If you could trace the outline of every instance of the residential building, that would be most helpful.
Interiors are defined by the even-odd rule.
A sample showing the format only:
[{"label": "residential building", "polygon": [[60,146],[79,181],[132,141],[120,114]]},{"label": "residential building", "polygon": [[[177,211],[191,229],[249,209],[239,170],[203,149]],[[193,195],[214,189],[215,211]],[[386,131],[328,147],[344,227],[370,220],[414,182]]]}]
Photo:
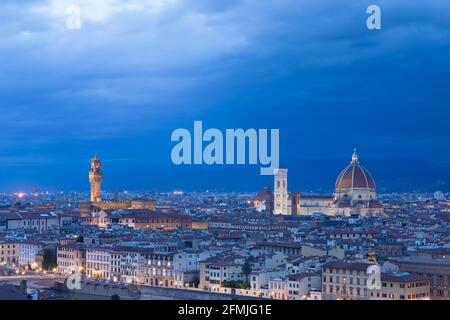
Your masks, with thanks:
[{"label": "residential building", "polygon": [[8,266],[13,266],[18,265],[19,261],[20,249],[20,242],[0,241],[0,264]]},{"label": "residential building", "polygon": [[36,241],[32,241],[28,240],[27,241],[23,241],[20,243],[19,250],[19,265],[22,266],[29,266],[34,269],[39,267],[36,260],[36,256],[43,250],[44,246],[42,243]]},{"label": "residential building", "polygon": [[85,273],[86,261],[86,246],[78,243],[62,245],[57,246],[57,269],[58,273],[63,274],[71,274],[78,269],[81,273]]}]

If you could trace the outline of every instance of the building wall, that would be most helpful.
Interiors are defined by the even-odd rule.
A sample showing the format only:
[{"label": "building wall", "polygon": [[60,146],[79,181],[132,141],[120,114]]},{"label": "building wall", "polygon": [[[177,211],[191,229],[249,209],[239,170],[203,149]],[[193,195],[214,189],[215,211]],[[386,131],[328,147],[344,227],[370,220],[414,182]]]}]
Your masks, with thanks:
[{"label": "building wall", "polygon": [[168,216],[150,216],[148,217],[124,217],[119,219],[119,224],[127,226],[137,230],[153,229],[162,228],[165,230],[174,230],[178,228],[192,228],[192,221],[190,217],[178,216],[180,217]]},{"label": "building wall", "polygon": [[86,249],[74,247],[75,246],[57,246],[57,267],[58,273],[63,274],[73,274],[74,268],[78,268],[81,273],[85,273],[86,255]]},{"label": "building wall", "polygon": [[406,282],[386,281],[382,281],[382,285],[381,289],[377,290],[369,290],[369,299],[372,300],[430,300],[430,281],[416,281]]},{"label": "building wall", "polygon": [[420,275],[428,276],[431,280],[431,300],[450,300],[450,261],[442,259],[440,264],[437,262],[433,262],[433,259],[421,259],[414,257],[408,257],[409,261],[405,261],[400,258],[391,260],[393,264],[399,265],[400,271],[405,271]]},{"label": "building wall", "polygon": [[346,270],[327,268],[322,269],[322,296],[324,300],[338,300],[342,299],[363,300],[368,300],[367,277],[366,271],[358,270]]},{"label": "building wall", "polygon": [[307,296],[311,290],[317,290],[321,288],[321,279],[320,275],[312,274],[311,275],[303,276],[298,278],[292,277],[287,278],[286,292],[287,300],[305,300]]},{"label": "building wall", "polygon": [[120,277],[121,281],[127,283],[131,284],[135,284],[142,283],[144,274],[145,262],[145,258],[138,252],[129,251],[121,252],[120,261],[120,273],[121,271]]},{"label": "building wall", "polygon": [[6,242],[0,242],[0,264],[11,266],[13,265],[17,265],[19,262],[20,243]]},{"label": "building wall", "polygon": [[320,197],[316,197],[300,196],[300,215],[311,215],[315,213],[321,213],[327,215],[336,215],[336,207],[334,203],[334,199],[332,197],[328,198]]},{"label": "building wall", "polygon": [[6,229],[8,230],[29,229],[33,229],[39,232],[46,232],[49,228],[59,226],[59,220],[57,216],[51,217],[40,217],[38,214],[35,218],[13,219],[7,220],[7,225]]},{"label": "building wall", "polygon": [[199,287],[203,289],[209,290],[213,290],[221,287],[224,281],[246,281],[246,277],[242,272],[242,264],[231,265],[231,264],[224,265],[220,265],[211,263],[204,262],[200,262],[200,283]]},{"label": "building wall", "polygon": [[90,278],[104,279],[107,280],[113,280],[112,272],[111,271],[112,251],[103,249],[96,249],[86,249],[86,276]]},{"label": "building wall", "polygon": [[42,244],[28,243],[25,242],[20,244],[19,255],[19,265],[21,266],[25,266],[29,265],[32,266],[37,263],[36,262],[36,257],[43,248]]},{"label": "building wall", "polygon": [[174,259],[174,254],[159,254],[155,253],[146,256],[145,271],[144,278],[142,283],[148,285],[170,287],[175,287]]}]

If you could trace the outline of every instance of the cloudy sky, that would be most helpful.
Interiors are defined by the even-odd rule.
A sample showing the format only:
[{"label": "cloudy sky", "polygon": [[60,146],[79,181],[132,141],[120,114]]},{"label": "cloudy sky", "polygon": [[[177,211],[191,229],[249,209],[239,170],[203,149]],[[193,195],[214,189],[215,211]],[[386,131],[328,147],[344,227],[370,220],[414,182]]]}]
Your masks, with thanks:
[{"label": "cloudy sky", "polygon": [[[450,4],[447,0],[339,1],[299,0],[34,0],[1,0],[0,5],[0,110],[1,114],[0,149],[0,190],[26,189],[31,187],[77,189],[85,189],[89,157],[98,152],[116,184],[145,188],[156,187],[151,182],[160,172],[158,168],[170,168],[171,132],[179,127],[192,128],[193,120],[202,120],[204,127],[229,128],[280,128],[282,161],[309,158],[348,158],[355,146],[365,158],[416,158],[440,162],[450,162]],[[382,30],[367,30],[367,8],[371,4],[380,5],[382,12]],[[67,7],[77,4],[81,9],[81,30],[67,30]]]}]

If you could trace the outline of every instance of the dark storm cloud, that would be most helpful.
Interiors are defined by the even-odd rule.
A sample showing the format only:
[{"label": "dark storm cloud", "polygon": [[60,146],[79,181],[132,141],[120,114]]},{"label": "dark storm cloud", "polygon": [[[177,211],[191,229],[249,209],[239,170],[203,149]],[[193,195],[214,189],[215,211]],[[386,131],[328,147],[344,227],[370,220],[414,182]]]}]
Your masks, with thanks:
[{"label": "dark storm cloud", "polygon": [[448,146],[450,131],[447,123],[450,113],[448,106],[450,81],[450,4],[446,1],[373,1],[382,8],[382,30],[372,32],[365,27],[367,6],[373,3],[362,1],[232,0],[228,1],[134,0],[75,1],[82,9],[82,30],[69,32],[65,27],[67,6],[74,1],[36,1],[2,1],[0,5],[0,110],[2,117],[2,138],[0,142],[0,166],[8,166],[8,172],[14,172],[11,159],[29,165],[35,155],[36,165],[65,162],[68,166],[77,165],[98,150],[111,158],[144,159],[149,163],[169,164],[170,131],[181,126],[190,126],[195,118],[204,120],[207,126],[281,128],[282,158],[346,156],[355,145],[361,147],[367,156],[409,156],[450,161]]}]

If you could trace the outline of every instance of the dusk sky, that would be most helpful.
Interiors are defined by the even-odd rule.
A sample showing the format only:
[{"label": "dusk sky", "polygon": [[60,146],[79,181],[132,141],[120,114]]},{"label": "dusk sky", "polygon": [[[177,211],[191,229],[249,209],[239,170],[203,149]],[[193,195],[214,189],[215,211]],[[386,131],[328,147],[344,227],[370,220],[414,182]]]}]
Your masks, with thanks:
[{"label": "dusk sky", "polygon": [[[124,0],[1,0],[0,5],[0,191],[28,190],[33,187],[55,189],[86,190],[90,158],[96,153],[104,160],[106,188],[169,188],[177,186],[176,175],[165,175],[178,169],[171,162],[171,132],[178,128],[192,129],[194,120],[202,120],[205,128],[280,128],[280,155],[282,163],[304,159],[345,159],[335,165],[340,168],[349,162],[353,148],[357,147],[362,159],[419,159],[445,165],[450,163],[450,6],[449,0],[331,1],[307,0]],[[367,30],[367,7],[371,4],[380,5],[382,14],[382,30]],[[66,8],[74,3],[81,8],[81,30],[68,30]],[[220,188],[220,181],[207,181],[203,187]],[[235,168],[222,168],[233,177]],[[259,166],[254,173],[258,179]],[[331,183],[337,176],[330,176]]]}]

